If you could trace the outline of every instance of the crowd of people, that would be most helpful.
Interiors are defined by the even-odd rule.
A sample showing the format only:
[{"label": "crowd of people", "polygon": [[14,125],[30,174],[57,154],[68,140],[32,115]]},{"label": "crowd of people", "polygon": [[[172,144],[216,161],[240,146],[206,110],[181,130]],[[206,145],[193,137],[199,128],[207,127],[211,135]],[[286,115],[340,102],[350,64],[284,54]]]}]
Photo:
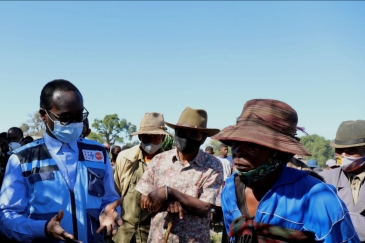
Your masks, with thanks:
[{"label": "crowd of people", "polygon": [[[296,133],[298,117],[297,112],[289,105],[279,100],[255,99],[246,102],[235,124],[222,129],[208,128],[208,113],[203,109],[185,108],[176,122],[166,122],[162,113],[148,112],[142,117],[139,130],[129,135],[138,137],[140,143],[132,147],[103,144],[87,139],[90,132],[88,117],[89,113],[85,107],[82,92],[68,80],[53,80],[45,85],[41,91],[39,112],[45,125],[44,136],[33,141],[32,137],[24,137],[21,128],[13,127],[0,135],[1,152],[0,233],[1,242],[54,242],[177,243],[209,243],[212,214],[221,219],[224,226],[222,243],[287,242],[365,242],[365,190],[363,186],[365,175],[365,120],[347,121],[341,123],[331,146],[335,148],[336,158],[329,159],[323,171],[315,159],[302,162],[299,156],[311,156],[310,152],[300,143]],[[216,156],[213,147],[207,146],[204,151],[200,148],[208,137],[221,142]],[[174,147],[164,152],[162,144],[168,135],[174,139]],[[172,135],[167,130],[167,126],[174,130]]]}]

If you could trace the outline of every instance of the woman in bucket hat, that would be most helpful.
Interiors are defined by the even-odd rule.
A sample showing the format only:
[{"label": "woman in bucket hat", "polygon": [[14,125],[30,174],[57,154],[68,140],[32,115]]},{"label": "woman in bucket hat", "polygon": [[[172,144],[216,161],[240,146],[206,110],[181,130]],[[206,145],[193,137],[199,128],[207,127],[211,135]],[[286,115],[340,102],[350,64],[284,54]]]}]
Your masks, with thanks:
[{"label": "woman in bucket hat", "polygon": [[311,176],[306,172],[286,167],[287,161],[294,155],[310,155],[296,136],[296,127],[298,119],[296,111],[286,103],[277,100],[261,99],[255,99],[247,102],[244,106],[242,113],[237,120],[236,124],[225,128],[212,138],[218,140],[232,147],[233,159],[237,171],[227,179],[221,198],[225,224],[225,228],[233,242],[348,242],[359,242],[346,207],[329,186],[317,179]]}]

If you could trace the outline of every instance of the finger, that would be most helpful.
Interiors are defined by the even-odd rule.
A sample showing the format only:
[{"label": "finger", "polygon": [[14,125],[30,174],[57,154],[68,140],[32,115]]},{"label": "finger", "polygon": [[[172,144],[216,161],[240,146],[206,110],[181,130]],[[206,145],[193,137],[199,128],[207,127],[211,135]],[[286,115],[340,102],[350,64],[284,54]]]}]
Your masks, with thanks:
[{"label": "finger", "polygon": [[118,229],[118,225],[116,224],[113,225],[112,235],[115,235],[117,233]]},{"label": "finger", "polygon": [[100,226],[96,232],[97,233],[103,232],[102,231],[105,227],[105,225],[100,225]]},{"label": "finger", "polygon": [[74,240],[74,236],[71,234],[70,234],[65,231],[64,231],[62,235],[63,237],[61,238],[65,238],[63,240],[68,243],[82,243],[82,242],[75,239]]},{"label": "finger", "polygon": [[61,222],[62,218],[63,220],[64,214],[64,212],[61,208],[59,212],[56,216],[55,214],[55,220]]},{"label": "finger", "polygon": [[148,207],[149,202],[148,197],[144,199],[143,202],[143,208],[145,209],[149,208]]},{"label": "finger", "polygon": [[116,220],[118,225],[121,226],[123,225],[123,219],[122,218],[118,216],[117,220]]},{"label": "finger", "polygon": [[109,236],[111,235],[112,227],[111,225],[107,225],[106,228],[106,235]]},{"label": "finger", "polygon": [[109,204],[108,204],[106,208],[110,209],[114,209],[121,205],[122,205],[122,203],[124,199],[125,198],[121,197],[120,198]]},{"label": "finger", "polygon": [[181,205],[182,204],[178,204],[179,214],[179,218],[182,219],[183,219],[184,210]]},{"label": "finger", "polygon": [[148,205],[148,211],[153,211],[153,207],[152,202],[149,202]]}]

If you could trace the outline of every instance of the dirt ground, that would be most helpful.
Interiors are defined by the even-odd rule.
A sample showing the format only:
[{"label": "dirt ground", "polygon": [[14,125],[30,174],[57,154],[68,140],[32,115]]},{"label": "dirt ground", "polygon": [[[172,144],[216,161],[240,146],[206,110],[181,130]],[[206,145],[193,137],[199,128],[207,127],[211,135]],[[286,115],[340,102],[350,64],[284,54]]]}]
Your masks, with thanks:
[{"label": "dirt ground", "polygon": [[220,214],[218,218],[216,214],[215,216],[214,214],[213,219],[210,225],[210,233],[211,243],[221,243],[222,241],[223,225],[223,219]]}]

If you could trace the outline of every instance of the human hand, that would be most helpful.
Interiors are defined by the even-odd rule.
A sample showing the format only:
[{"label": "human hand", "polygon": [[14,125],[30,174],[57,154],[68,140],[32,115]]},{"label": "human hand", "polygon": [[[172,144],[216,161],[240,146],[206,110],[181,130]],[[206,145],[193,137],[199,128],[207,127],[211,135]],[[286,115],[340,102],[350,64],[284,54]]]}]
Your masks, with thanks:
[{"label": "human hand", "polygon": [[116,208],[121,205],[123,201],[123,197],[120,197],[119,199],[113,202],[106,206],[104,211],[103,211],[99,217],[100,225],[100,226],[96,232],[99,233],[104,229],[106,229],[106,235],[114,235],[116,234],[118,230],[118,226],[120,226],[124,223],[118,212]]},{"label": "human hand", "polygon": [[171,202],[167,205],[167,209],[166,211],[173,214],[177,214],[177,213],[179,214],[179,218],[182,219],[183,219],[184,212],[185,214],[186,212],[181,205],[180,202],[176,201],[175,202]]},{"label": "human hand", "polygon": [[148,194],[148,205],[147,207],[149,212],[157,212],[163,205],[166,199],[166,190],[165,186],[163,186],[153,191]]},{"label": "human hand", "polygon": [[64,216],[64,213],[62,209],[61,209],[57,215],[56,215],[47,223],[46,228],[47,234],[55,238],[59,239],[68,243],[72,242],[77,243],[82,243],[82,242],[75,239],[73,235],[66,232],[61,226],[61,221]]},{"label": "human hand", "polygon": [[150,202],[149,197],[147,196],[142,195],[141,198],[141,200],[140,205],[142,210],[148,211],[148,206]]}]

